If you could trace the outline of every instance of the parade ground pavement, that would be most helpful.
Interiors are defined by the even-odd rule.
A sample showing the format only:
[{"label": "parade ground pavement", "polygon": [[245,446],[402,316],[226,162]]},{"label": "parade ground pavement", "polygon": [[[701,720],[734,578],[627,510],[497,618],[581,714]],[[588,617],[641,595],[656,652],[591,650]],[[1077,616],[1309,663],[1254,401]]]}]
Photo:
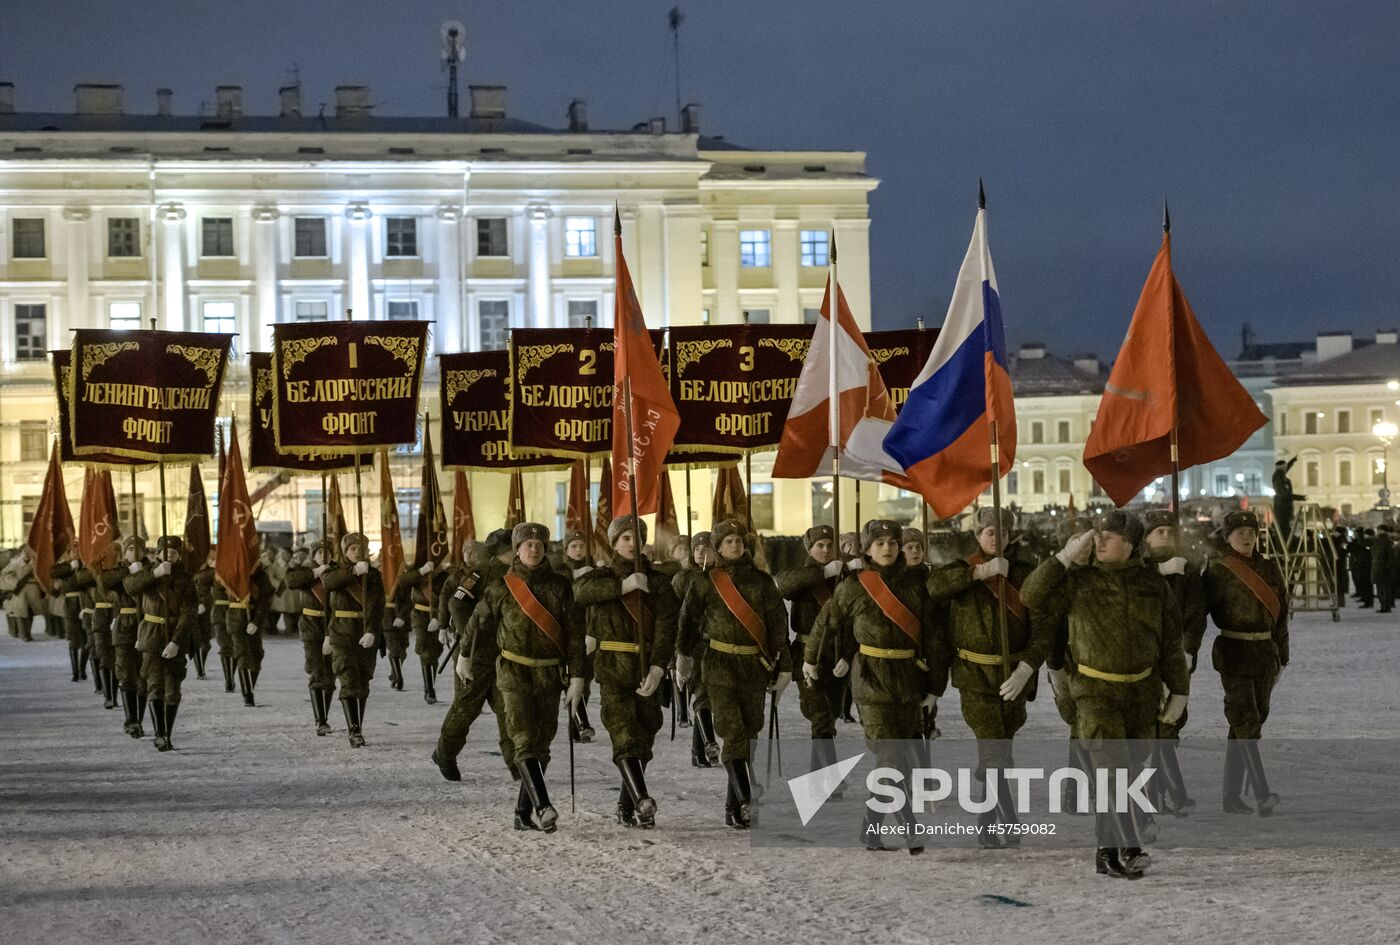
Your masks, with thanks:
[{"label": "parade ground pavement", "polygon": [[[390,692],[382,659],[368,701],[365,749],[350,749],[337,704],[330,737],[315,737],[299,642],[270,638],[255,709],[224,690],[214,655],[208,680],[187,679],[171,753],[122,734],[121,710],[105,711],[90,682],[71,683],[65,642],[40,637],[28,644],[0,635],[0,943],[335,943],[455,942],[624,943],[1028,943],[1355,943],[1400,941],[1400,849],[1161,850],[1144,880],[1129,882],[1094,875],[1091,849],[931,850],[922,857],[851,850],[757,848],[723,823],[724,771],[692,768],[687,728],[670,741],[669,717],[647,776],[660,810],[655,831],[628,830],[612,821],[618,781],[594,693],[590,708],[598,739],[577,747],[577,809],[570,810],[567,745],[562,725],[548,774],[561,825],[555,835],[515,832],[510,825],[516,791],[497,753],[495,718],[482,715],[461,757],[462,783],[447,783],[428,759],[452,689],[447,673],[438,679],[443,702],[425,705],[415,657],[406,668],[407,691]],[[1400,618],[1350,609],[1337,624],[1324,614],[1298,615],[1293,625],[1292,664],[1281,679],[1266,734],[1276,738],[1400,737],[1396,676]],[[1193,733],[1224,734],[1220,686],[1205,651],[1195,677],[1183,753]],[[1028,734],[1063,737],[1065,726],[1044,696],[1031,705]],[[952,690],[938,713],[945,736],[967,736]],[[791,690],[780,717],[784,733],[805,731]],[[1197,791],[1202,806],[1220,801]]]}]

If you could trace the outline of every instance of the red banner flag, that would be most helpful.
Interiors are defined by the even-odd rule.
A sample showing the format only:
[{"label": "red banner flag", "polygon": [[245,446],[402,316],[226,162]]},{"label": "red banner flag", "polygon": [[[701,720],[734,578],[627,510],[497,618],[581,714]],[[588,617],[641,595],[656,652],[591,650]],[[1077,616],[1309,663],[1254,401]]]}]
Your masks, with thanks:
[{"label": "red banner flag", "polygon": [[523,475],[518,469],[511,473],[510,478],[505,528],[511,529],[525,521],[525,505],[523,487]]},{"label": "red banner flag", "polygon": [[211,539],[207,499],[198,463],[191,463],[184,531],[184,539],[191,574],[206,565],[211,548]]},{"label": "red banner flag", "polygon": [[729,519],[736,519],[745,523],[747,527],[752,528],[747,491],[736,464],[716,470],[716,484],[712,512],[712,522],[717,523]]},{"label": "red banner flag", "polygon": [[327,561],[340,557],[340,541],[349,532],[338,483],[338,475],[330,474],[327,502],[327,542],[330,546],[327,552]]},{"label": "red banner flag", "polygon": [[660,475],[681,420],[646,328],[644,315],[634,289],[623,253],[620,216],[615,217],[616,279],[614,325],[614,374],[611,460],[618,471],[612,493],[614,515],[656,513],[658,509]]},{"label": "red banner flag", "polygon": [[657,560],[663,561],[669,560],[670,544],[682,532],[679,528],[677,511],[670,479],[670,472],[663,467],[659,479],[659,499],[655,530],[653,536],[653,545]]},{"label": "red banner flag", "polygon": [[405,559],[401,534],[396,493],[392,481],[387,450],[380,450],[381,527],[380,568],[386,596],[392,597],[399,577],[403,570]]},{"label": "red banner flag", "polygon": [[611,547],[607,534],[607,529],[613,518],[612,510],[613,480],[612,468],[610,459],[605,457],[603,461],[600,476],[600,485],[598,503],[594,524],[594,543],[596,547],[605,549]]},{"label": "red banner flag", "polygon": [[1175,431],[1178,468],[1184,469],[1230,455],[1268,420],[1207,339],[1171,269],[1170,234],[1166,233],[1137,305],[1126,338],[1112,369],[1084,454],[1084,465],[1118,506],[1128,503],[1150,482],[1172,472],[1172,438]]},{"label": "red banner flag", "polygon": [[258,563],[260,542],[255,525],[255,518],[249,496],[237,433],[236,417],[231,426],[223,479],[220,486],[215,575],[234,601],[246,601],[250,595],[252,574]]},{"label": "red banner flag", "polygon": [[567,531],[584,533],[588,532],[588,523],[591,516],[589,489],[590,485],[586,460],[580,459],[574,462],[571,467],[565,522]]},{"label": "red banner flag", "polygon": [[50,573],[55,563],[74,551],[74,527],[66,496],[58,445],[56,440],[53,446],[40,500],[27,539],[27,545],[34,557],[34,577],[41,587],[47,589],[51,587]]},{"label": "red banner flag", "polygon": [[415,565],[420,566],[430,561],[437,563],[443,561],[448,552],[448,528],[437,473],[432,444],[430,423],[425,417],[422,477],[420,487],[420,505],[416,532]]},{"label": "red banner flag", "polygon": [[476,540],[473,510],[467,471],[457,470],[454,489],[452,552],[452,563],[459,566],[464,562],[464,550],[467,542]]},{"label": "red banner flag", "polygon": [[80,511],[78,542],[78,557],[87,568],[98,571],[113,567],[118,560],[119,516],[110,471],[88,467]]}]

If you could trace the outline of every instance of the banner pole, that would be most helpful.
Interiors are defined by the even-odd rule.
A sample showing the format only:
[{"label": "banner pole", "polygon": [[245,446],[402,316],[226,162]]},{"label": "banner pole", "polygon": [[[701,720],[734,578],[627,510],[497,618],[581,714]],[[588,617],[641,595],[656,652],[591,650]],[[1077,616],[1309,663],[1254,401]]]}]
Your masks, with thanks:
[{"label": "banner pole", "polygon": [[[367,537],[364,532],[363,517],[362,488],[362,479],[361,474],[362,466],[360,453],[356,452],[355,458],[356,503],[357,515],[357,530],[361,537],[362,560],[368,560]],[[368,573],[361,578],[362,628],[362,632],[369,632],[368,623],[369,606],[367,593]]]},{"label": "banner pole", "polygon": [[[159,462],[159,481],[161,512],[161,540],[168,534],[165,471],[165,463],[163,459]],[[168,560],[168,550],[163,549],[161,560],[164,561]]]},{"label": "banner pole", "polygon": [[[636,462],[632,407],[631,379],[628,375],[624,380],[624,397],[623,408],[628,446],[627,475],[629,490],[630,513],[634,520],[634,552],[632,560],[632,574],[637,574],[640,570],[640,558],[642,553],[639,530],[635,525],[640,522],[639,507],[635,472]],[[643,613],[642,601],[639,596],[636,618],[638,641],[639,670],[641,677],[639,683],[645,681],[648,670],[645,647]]]},{"label": "banner pole", "polygon": [[[998,557],[1004,557],[1005,551],[1001,519],[1001,505],[999,459],[999,437],[997,420],[990,420],[991,460],[991,478],[994,513],[994,539]],[[1009,678],[1011,671],[1008,630],[1004,595],[998,594],[997,622],[1004,678]]]}]

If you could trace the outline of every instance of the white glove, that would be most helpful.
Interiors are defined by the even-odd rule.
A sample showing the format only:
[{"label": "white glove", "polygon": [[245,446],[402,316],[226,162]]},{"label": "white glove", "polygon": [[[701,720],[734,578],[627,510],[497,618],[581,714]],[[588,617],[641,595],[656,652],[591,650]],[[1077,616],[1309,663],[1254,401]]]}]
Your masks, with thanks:
[{"label": "white glove", "polygon": [[312,572],[314,577],[319,579],[322,575],[329,567],[329,565],[323,564],[313,567]]},{"label": "white glove", "polygon": [[585,566],[580,567],[573,570],[572,575],[574,579],[578,579],[594,570],[593,567],[585,565]]},{"label": "white glove", "polygon": [[171,567],[170,563],[166,561],[162,561],[153,568],[153,573],[156,578],[162,578],[169,575],[171,572]]},{"label": "white glove", "polygon": [[647,675],[636,692],[641,697],[649,697],[656,692],[664,675],[664,671],[663,667],[652,665]]},{"label": "white glove", "polygon": [[863,558],[857,557],[846,562],[846,566],[848,570],[857,571],[863,569],[864,565]]},{"label": "white glove", "polygon": [[938,696],[931,694],[927,694],[921,701],[920,705],[922,710],[936,710],[938,701]]},{"label": "white glove", "polygon": [[440,625],[437,618],[434,617],[429,619],[426,629],[428,634],[432,634],[438,631]]},{"label": "white glove", "polygon": [[254,622],[250,621],[245,628],[245,632],[249,635],[255,635],[258,630],[258,625]]},{"label": "white glove", "polygon": [[360,637],[359,643],[362,648],[368,649],[375,646],[375,638],[374,634],[370,632],[367,632]]},{"label": "white glove", "polygon": [[1166,704],[1159,716],[1159,721],[1165,724],[1175,724],[1181,717],[1187,706],[1188,696],[1173,694],[1168,697]]},{"label": "white glove", "polygon": [[144,566],[141,560],[130,564],[128,567],[130,574],[137,574]]},{"label": "white glove", "polygon": [[792,681],[792,672],[780,672],[772,684],[768,687],[768,691],[774,694],[775,700],[780,699],[783,692]]},{"label": "white glove", "polygon": [[1069,539],[1063,549],[1054,555],[1067,570],[1076,564],[1092,545],[1095,533],[1091,530]]},{"label": "white glove", "polygon": [[998,576],[1005,577],[1009,574],[1009,562],[1003,557],[996,557],[982,564],[975,565],[972,570],[973,580],[986,581]]},{"label": "white glove", "polygon": [[465,655],[459,655],[455,662],[455,669],[456,675],[464,681],[470,681],[472,678],[472,672],[469,658]]},{"label": "white glove", "polygon": [[808,686],[813,686],[817,683],[820,671],[818,666],[812,663],[804,662],[802,666],[802,675]]},{"label": "white glove", "polygon": [[1035,671],[1031,665],[1021,660],[1010,675],[999,687],[999,691],[1004,701],[1013,701],[1020,696],[1033,676]]},{"label": "white glove", "polygon": [[448,627],[441,627],[438,632],[438,640],[440,644],[445,647],[448,646],[450,635]]},{"label": "white glove", "polygon": [[201,603],[197,605],[197,613],[202,616],[206,611],[205,605]]},{"label": "white glove", "polygon": [[826,564],[823,569],[823,575],[827,578],[835,578],[840,576],[843,567],[843,563],[839,558]]},{"label": "white glove", "polygon": [[1184,575],[1188,561],[1182,556],[1175,556],[1160,564],[1158,568],[1159,572],[1162,576],[1177,575]]},{"label": "white glove", "polygon": [[356,563],[353,568],[353,574],[356,576],[363,576],[367,574],[369,570],[369,563],[363,560]]},{"label": "white glove", "polygon": [[565,694],[565,701],[569,705],[571,710],[582,700],[585,686],[585,681],[583,677],[574,677],[569,680],[568,687]]},{"label": "white glove", "polygon": [[848,661],[843,658],[836,663],[833,669],[833,675],[837,678],[844,678],[849,671],[850,665]]},{"label": "white glove", "polygon": [[178,653],[178,647],[174,641],[167,643],[161,654],[164,659],[172,659],[176,657]]},{"label": "white glove", "polygon": [[392,626],[396,629],[402,628],[404,624],[404,620],[400,617],[396,617],[393,621]]},{"label": "white glove", "polygon": [[621,583],[622,591],[625,594],[634,591],[639,591],[643,593],[649,593],[649,587],[647,575],[641,572],[636,572],[625,577]]},{"label": "white glove", "polygon": [[328,656],[332,655],[333,651],[332,644],[330,637],[328,635],[323,638],[321,649],[322,654]]},{"label": "white glove", "polygon": [[694,667],[694,661],[692,657],[684,655],[678,655],[676,658],[676,677],[678,685],[682,688],[687,688],[693,673]]},{"label": "white glove", "polygon": [[422,575],[427,575],[431,573],[435,566],[433,561],[429,560],[419,568],[419,573]]},{"label": "white glove", "polygon": [[596,651],[598,644],[598,639],[590,635],[586,635],[585,640],[585,647],[586,655],[591,655]]},{"label": "white glove", "polygon": [[69,562],[70,567],[73,571],[77,571],[81,568],[81,563],[78,559],[74,559]]}]

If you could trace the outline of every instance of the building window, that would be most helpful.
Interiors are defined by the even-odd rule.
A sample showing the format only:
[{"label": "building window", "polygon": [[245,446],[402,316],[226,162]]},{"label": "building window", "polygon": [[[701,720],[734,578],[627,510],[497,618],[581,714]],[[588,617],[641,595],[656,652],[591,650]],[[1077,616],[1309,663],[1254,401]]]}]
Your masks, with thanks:
[{"label": "building window", "polygon": [[701,324],[707,325],[711,324],[711,310],[707,308],[702,310],[701,315]]},{"label": "building window", "polygon": [[1008,495],[1014,495],[1018,493],[1019,477],[1019,471],[1013,470],[1006,475],[1006,490]]},{"label": "building window", "polygon": [[1057,442],[1062,443],[1067,443],[1071,442],[1070,429],[1070,422],[1067,420],[1057,421]]},{"label": "building window", "polygon": [[481,350],[499,350],[507,347],[509,324],[509,302],[505,300],[483,300],[478,303],[480,345]]},{"label": "building window", "polygon": [[771,266],[771,256],[770,235],[768,230],[742,230],[740,234],[740,257],[741,267],[748,268],[766,268]]},{"label": "building window", "polygon": [[1318,461],[1314,459],[1309,459],[1305,464],[1305,487],[1316,488],[1320,485],[1320,465]]},{"label": "building window", "polygon": [[744,309],[743,314],[744,320],[749,324],[769,324],[771,320],[771,314],[769,309]]},{"label": "building window", "polygon": [[1032,470],[1032,494],[1041,495],[1045,493],[1045,472],[1042,470]]},{"label": "building window", "polygon": [[1387,479],[1385,465],[1385,460],[1381,454],[1373,454],[1370,456],[1371,476],[1371,485],[1381,486],[1386,484]]},{"label": "building window", "polygon": [[1304,412],[1304,431],[1305,435],[1316,435],[1318,432],[1318,413],[1311,411]]},{"label": "building window", "polygon": [[203,331],[211,333],[226,334],[237,334],[237,310],[236,303],[229,301],[213,301],[202,304]]},{"label": "building window", "polygon": [[597,257],[597,236],[596,219],[591,217],[566,217],[565,222],[565,256],[571,258]]},{"label": "building window", "polygon": [[583,328],[597,324],[597,302],[593,300],[569,300],[567,304],[567,323],[569,328]]},{"label": "building window", "polygon": [[20,461],[44,461],[47,457],[47,446],[48,434],[46,421],[20,421]]},{"label": "building window", "polygon": [[477,256],[482,257],[505,257],[509,256],[507,233],[507,218],[477,218]]},{"label": "building window", "polygon": [[823,267],[829,265],[829,247],[830,233],[825,230],[803,230],[800,235],[801,243],[801,265],[805,267]]},{"label": "building window", "polygon": [[1228,473],[1218,472],[1214,474],[1214,491],[1216,496],[1224,497],[1231,494],[1230,478]]},{"label": "building window", "polygon": [[37,513],[41,498],[41,495],[27,495],[21,497],[22,529],[21,533],[27,535],[32,526]]},{"label": "building window", "polygon": [[1368,430],[1372,428],[1377,424],[1383,422],[1384,418],[1384,412],[1382,408],[1372,408],[1369,413],[1369,421]]},{"label": "building window", "polygon": [[203,218],[202,223],[202,231],[201,256],[206,257],[230,257],[235,256],[232,218],[220,217],[222,218]]},{"label": "building window", "polygon": [[295,241],[295,257],[300,258],[327,258],[326,219],[316,217],[298,217],[294,219]]},{"label": "building window", "polygon": [[47,331],[46,306],[42,304],[16,304],[15,309],[15,358],[19,361],[41,361],[47,358]]},{"label": "building window", "polygon": [[418,257],[416,231],[416,217],[388,217],[386,221],[386,257]]},{"label": "building window", "polygon": [[710,266],[710,248],[709,231],[703,228],[701,229],[701,247],[700,251],[702,268]]},{"label": "building window", "polygon": [[41,218],[14,218],[12,222],[12,257],[18,259],[45,259],[45,220]]},{"label": "building window", "polygon": [[762,483],[755,482],[750,486],[751,506],[750,510],[754,530],[772,530],[774,526],[774,490],[772,482]]},{"label": "building window", "polygon": [[1244,486],[1246,494],[1256,496],[1261,495],[1263,490],[1262,481],[1262,474],[1258,472],[1247,472],[1245,475]]},{"label": "building window", "polygon": [[815,325],[821,316],[820,308],[803,308],[803,320],[804,324]]},{"label": "building window", "polygon": [[1057,470],[1058,482],[1058,492],[1066,494],[1071,492],[1071,470],[1067,468],[1061,468]]},{"label": "building window", "polygon": [[138,330],[141,326],[142,306],[140,302],[128,301],[110,303],[108,307],[109,317],[109,327],[114,330]]},{"label": "building window", "polygon": [[1351,434],[1351,411],[1346,409],[1337,411],[1337,428],[1336,432],[1339,434]]},{"label": "building window", "polygon": [[329,303],[324,301],[300,301],[295,301],[294,312],[296,322],[323,322],[329,320]]},{"label": "building window", "polygon": [[1351,458],[1342,458],[1338,460],[1338,486],[1348,487],[1352,486],[1353,470],[1352,462]]},{"label": "building window", "polygon": [[417,320],[418,316],[418,303],[415,299],[406,301],[387,301],[386,306],[386,315],[388,320],[402,321]]},{"label": "building window", "polygon": [[109,258],[118,258],[137,257],[141,256],[139,243],[140,233],[140,218],[128,217],[121,218],[108,218],[107,223],[107,239],[108,243],[107,254]]},{"label": "building window", "polygon": [[1044,426],[1042,421],[1033,421],[1031,425],[1031,438],[1030,442],[1033,444],[1042,444],[1044,441]]}]

